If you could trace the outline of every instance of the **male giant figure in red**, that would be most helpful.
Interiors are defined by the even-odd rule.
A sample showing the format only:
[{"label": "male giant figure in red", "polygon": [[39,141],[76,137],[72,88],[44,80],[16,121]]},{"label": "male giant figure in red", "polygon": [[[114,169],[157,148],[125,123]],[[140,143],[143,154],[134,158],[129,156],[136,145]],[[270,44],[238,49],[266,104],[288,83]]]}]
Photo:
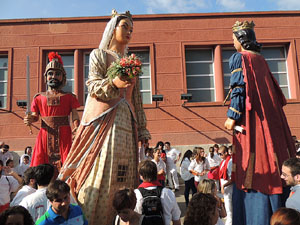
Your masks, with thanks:
[{"label": "male giant figure in red", "polygon": [[230,70],[232,74],[230,82],[231,88],[231,99],[230,106],[227,113],[228,118],[224,124],[227,129],[232,130],[237,125],[243,128],[243,132],[238,132],[234,131],[233,144],[233,161],[232,178],[235,183],[233,191],[233,224],[239,225],[243,224],[250,225],[264,225],[269,224],[270,217],[275,210],[281,206],[280,195],[282,192],[282,181],[280,177],[280,171],[283,161],[295,155],[295,147],[287,121],[283,110],[286,100],[277,82],[271,73],[267,63],[264,58],[260,54],[261,45],[257,43],[254,31],[254,23],[246,21],[241,23],[237,21],[233,27],[233,34],[234,46],[238,52],[233,54],[229,61]]},{"label": "male giant figure in red", "polygon": [[52,52],[48,54],[49,62],[44,73],[48,88],[46,92],[36,94],[31,105],[31,109],[32,113],[25,116],[24,121],[25,125],[30,125],[38,120],[41,115],[41,128],[37,137],[30,166],[36,166],[40,164],[49,163],[55,165],[58,170],[64,162],[67,156],[72,143],[72,133],[69,120],[70,113],[72,113],[72,120],[75,128],[79,127],[79,117],[76,109],[80,106],[78,101],[74,94],[65,92],[61,90],[66,83],[66,73],[63,66],[63,62],[59,54]]}]

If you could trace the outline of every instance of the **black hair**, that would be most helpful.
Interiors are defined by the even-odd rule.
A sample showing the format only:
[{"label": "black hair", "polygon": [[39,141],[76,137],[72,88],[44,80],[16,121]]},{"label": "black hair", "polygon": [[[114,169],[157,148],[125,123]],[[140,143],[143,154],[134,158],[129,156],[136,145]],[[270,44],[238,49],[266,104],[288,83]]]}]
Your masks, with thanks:
[{"label": "black hair", "polygon": [[261,50],[262,45],[257,42],[256,39],[255,33],[253,29],[242,29],[235,32],[233,32],[235,36],[245,50],[251,50],[256,52],[260,52]]},{"label": "black hair", "polygon": [[4,165],[2,160],[0,160],[0,166],[3,166]]},{"label": "black hair", "polygon": [[40,164],[42,165],[38,165],[35,169],[35,179],[37,184],[41,186],[47,186],[50,182],[54,174],[54,166],[49,164]]},{"label": "black hair", "polygon": [[170,146],[171,146],[170,142],[165,142],[165,146],[166,144]]},{"label": "black hair", "polygon": [[9,163],[14,161],[10,159],[9,158],[6,162],[6,166],[8,166]]},{"label": "black hair", "polygon": [[35,179],[35,167],[30,167],[24,172],[23,181],[25,185],[28,185],[30,183],[30,179]]},{"label": "black hair", "polygon": [[1,147],[4,149],[9,149],[10,148],[9,145],[6,144]]},{"label": "black hair", "polygon": [[299,174],[300,176],[300,159],[298,158],[291,158],[283,162],[283,166],[288,167],[290,169],[292,176],[295,176]]},{"label": "black hair", "polygon": [[188,158],[190,161],[190,159],[193,155],[193,152],[191,150],[187,150],[184,154],[180,164],[180,167],[182,163],[185,158]]},{"label": "black hair", "polygon": [[34,225],[34,222],[30,214],[27,209],[22,206],[15,206],[7,209],[3,212],[0,215],[0,223],[1,225],[5,225],[9,216],[12,215],[16,215],[18,214],[23,215],[23,224],[26,225]]},{"label": "black hair", "polygon": [[157,143],[155,148],[159,148],[157,147],[161,146],[163,150],[164,146],[164,143],[161,141],[157,142]]},{"label": "black hair", "polygon": [[128,18],[132,23],[133,25],[133,21],[132,18],[124,15],[120,15],[122,16],[118,16],[116,24],[116,28],[118,26],[119,22],[123,19],[124,19]]},{"label": "black hair", "polygon": [[29,154],[27,152],[27,150],[29,147],[32,151],[32,147],[31,146],[27,146],[24,151],[25,154]]},{"label": "black hair", "polygon": [[133,189],[124,188],[116,192],[115,192],[113,200],[113,208],[118,212],[124,209],[130,209],[134,210],[136,203],[136,197],[134,192]]},{"label": "black hair", "polygon": [[47,197],[51,202],[58,198],[59,198],[60,194],[66,194],[70,193],[70,188],[68,184],[61,180],[55,180],[55,181],[49,184],[46,191],[46,195]]}]

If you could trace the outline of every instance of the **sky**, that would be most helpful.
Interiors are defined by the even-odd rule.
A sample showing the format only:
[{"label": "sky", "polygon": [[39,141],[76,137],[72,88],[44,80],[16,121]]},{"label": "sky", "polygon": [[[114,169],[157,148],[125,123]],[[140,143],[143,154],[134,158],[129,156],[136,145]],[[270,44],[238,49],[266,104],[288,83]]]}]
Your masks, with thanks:
[{"label": "sky", "polygon": [[223,12],[234,12],[257,11],[271,11],[294,10],[300,10],[300,0],[55,0],[0,0],[0,19],[42,18],[63,17],[75,17],[98,16],[109,16],[112,9],[116,9],[119,12],[124,12],[129,9],[132,14],[162,14],[185,13],[200,13]]}]

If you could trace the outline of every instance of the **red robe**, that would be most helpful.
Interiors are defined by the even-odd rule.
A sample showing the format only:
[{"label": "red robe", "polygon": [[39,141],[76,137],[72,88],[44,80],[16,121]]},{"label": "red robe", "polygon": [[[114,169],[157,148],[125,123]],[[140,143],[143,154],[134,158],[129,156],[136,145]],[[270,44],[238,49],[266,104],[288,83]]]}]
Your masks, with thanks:
[{"label": "red robe", "polygon": [[246,85],[246,102],[245,111],[241,119],[241,122],[236,124],[242,126],[246,131],[242,133],[236,132],[233,139],[233,143],[234,147],[233,152],[233,173],[236,174],[232,176],[236,184],[238,189],[253,189],[265,194],[278,194],[282,193],[282,181],[280,177],[282,164],[287,159],[295,156],[295,146],[291,134],[283,109],[286,102],[285,98],[277,82],[270,71],[266,61],[261,55],[243,51],[242,53],[242,66],[244,78]]},{"label": "red robe", "polygon": [[[79,107],[80,105],[77,99],[74,95],[70,93],[66,93],[62,96],[60,96],[60,104],[55,106],[51,106],[47,105],[47,97],[43,94],[38,94],[35,96],[31,105],[31,111],[37,113],[40,117],[61,116],[69,116],[72,110]],[[46,129],[41,127],[37,137],[35,145],[31,162],[31,166],[35,166],[46,163],[49,163],[48,152],[49,151],[47,145],[48,141],[47,134],[48,133]],[[62,164],[66,159],[70,149],[72,142],[72,134],[70,125],[66,126],[59,126],[59,151]]]}]

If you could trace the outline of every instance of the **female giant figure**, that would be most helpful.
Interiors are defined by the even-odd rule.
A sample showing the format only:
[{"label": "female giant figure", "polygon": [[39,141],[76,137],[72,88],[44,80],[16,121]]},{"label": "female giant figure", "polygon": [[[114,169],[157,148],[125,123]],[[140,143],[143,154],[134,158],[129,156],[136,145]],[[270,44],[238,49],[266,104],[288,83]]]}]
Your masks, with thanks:
[{"label": "female giant figure", "polygon": [[89,93],[85,107],[81,124],[78,129],[75,139],[67,159],[61,171],[59,178],[67,181],[71,188],[72,194],[78,201],[90,223],[88,224],[111,224],[114,217],[112,210],[112,201],[114,193],[122,187],[134,188],[137,183],[137,157],[138,141],[146,142],[150,139],[150,135],[146,127],[146,120],[143,108],[140,94],[138,77],[128,80],[123,80],[118,77],[111,79],[107,76],[107,70],[111,63],[119,59],[126,54],[128,44],[131,38],[133,27],[133,22],[129,10],[124,14],[118,14],[113,9],[113,14],[105,29],[99,48],[93,50],[90,55],[89,76],[87,83]]}]

